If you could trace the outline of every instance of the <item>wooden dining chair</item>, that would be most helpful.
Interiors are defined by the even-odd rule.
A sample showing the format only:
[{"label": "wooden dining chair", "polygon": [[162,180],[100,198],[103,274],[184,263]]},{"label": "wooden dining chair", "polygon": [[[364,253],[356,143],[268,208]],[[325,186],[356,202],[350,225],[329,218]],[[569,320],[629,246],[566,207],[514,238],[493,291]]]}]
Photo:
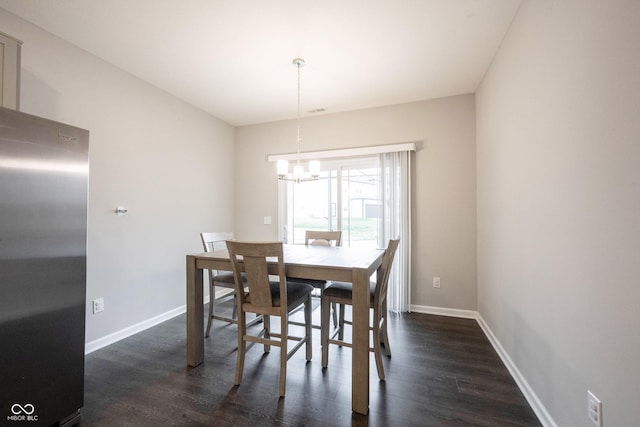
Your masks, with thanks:
[{"label": "wooden dining chair", "polygon": [[[385,380],[384,370],[381,355],[381,347],[383,343],[387,357],[391,357],[387,328],[387,297],[388,281],[391,268],[399,242],[399,238],[390,240],[377,273],[376,281],[370,282],[370,309],[373,309],[373,326],[369,327],[373,334],[373,347],[368,349],[374,353],[379,379]],[[325,288],[321,301],[321,319],[322,368],[328,368],[328,344],[335,344],[352,348],[352,344],[344,341],[344,325],[352,323],[344,320],[345,305],[353,305],[352,299],[352,284],[345,282],[334,282],[329,286]],[[330,337],[329,330],[329,310],[332,303],[340,304],[340,311],[338,327]]]},{"label": "wooden dining chair", "polygon": [[[225,271],[209,270],[209,312],[206,330],[205,337],[209,337],[213,319],[221,320],[233,324],[237,324],[237,301],[233,273]],[[234,238],[232,232],[204,232],[200,234],[205,252],[226,249],[226,241]],[[224,316],[216,313],[215,308],[216,303],[221,303],[227,301],[233,297],[233,308],[231,317]],[[256,317],[256,319],[252,319],[251,324],[261,321],[261,317]],[[223,288],[219,291],[215,288]],[[243,280],[246,280],[243,274]]]},{"label": "wooden dining chair", "polygon": [[[305,231],[305,245],[328,246],[341,246],[342,231],[307,230]],[[312,285],[315,288],[320,290],[320,297],[328,283],[326,280],[297,278],[293,277],[288,277],[288,280]],[[337,313],[335,304],[333,304],[333,317],[334,327],[337,327]],[[321,325],[313,325],[314,328],[321,329]]]},{"label": "wooden dining chair", "polygon": [[[240,385],[243,372],[247,342],[260,343],[264,344],[264,351],[268,354],[271,345],[280,347],[280,375],[279,396],[284,397],[286,385],[286,362],[302,345],[306,343],[306,361],[311,360],[312,355],[311,300],[312,286],[304,283],[288,282],[285,276],[282,242],[258,243],[226,241],[231,261],[238,300],[238,346],[235,385]],[[303,337],[289,336],[289,327],[288,315],[300,305],[304,305],[305,333]],[[257,335],[248,335],[246,319],[247,312],[263,315],[264,329]],[[280,333],[275,333],[270,330],[270,316],[280,316]],[[277,262],[277,272],[270,272],[277,276],[277,280],[271,280],[268,269],[268,262]],[[288,350],[288,340],[299,341],[292,349]],[[243,272],[246,276],[247,293],[243,292],[244,283],[242,277]]]},{"label": "wooden dining chair", "polygon": [[306,230],[305,235],[305,245],[341,246],[342,231],[335,231],[313,230]]},{"label": "wooden dining chair", "polygon": [[[237,302],[233,273],[214,270],[209,270],[209,313],[205,337],[209,337],[213,319],[221,320],[230,323],[237,323]],[[233,238],[233,233],[227,232],[204,232],[200,234],[205,253],[226,248],[226,241]],[[232,316],[228,317],[217,314],[214,309],[216,302],[221,303],[233,298],[234,302]],[[216,288],[222,288],[223,292],[216,292]]]}]

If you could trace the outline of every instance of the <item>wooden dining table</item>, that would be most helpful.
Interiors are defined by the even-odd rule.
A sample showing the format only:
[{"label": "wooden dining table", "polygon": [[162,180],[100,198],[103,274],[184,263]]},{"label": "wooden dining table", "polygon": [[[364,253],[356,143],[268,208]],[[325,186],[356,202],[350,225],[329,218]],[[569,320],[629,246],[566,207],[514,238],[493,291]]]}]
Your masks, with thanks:
[{"label": "wooden dining table", "polygon": [[[370,277],[380,266],[384,252],[380,249],[306,245],[284,245],[284,260],[287,277],[351,282],[353,286],[352,375],[352,411],[367,415],[369,407],[369,314],[370,296],[369,289]],[[231,271],[230,259],[227,250],[220,250],[186,256],[187,323],[187,365],[196,367],[204,361],[204,307],[203,270],[209,269]],[[269,264],[270,272],[276,273],[276,263]]]}]

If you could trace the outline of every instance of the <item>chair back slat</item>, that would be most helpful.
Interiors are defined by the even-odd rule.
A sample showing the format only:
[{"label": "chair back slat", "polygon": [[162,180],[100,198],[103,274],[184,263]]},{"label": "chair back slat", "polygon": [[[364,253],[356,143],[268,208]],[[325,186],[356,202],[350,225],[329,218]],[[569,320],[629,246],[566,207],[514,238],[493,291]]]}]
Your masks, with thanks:
[{"label": "chair back slat", "polygon": [[376,286],[374,297],[374,304],[379,307],[382,307],[387,297],[388,282],[392,265],[399,243],[400,238],[390,240],[387,248],[384,253],[381,265],[378,270]]},{"label": "chair back slat", "polygon": [[306,230],[305,235],[305,243],[306,245],[341,246],[342,231],[332,231],[310,230]]},{"label": "chair back slat", "polygon": [[244,255],[243,258],[244,269],[246,273],[247,280],[249,291],[249,297],[252,305],[262,307],[272,307],[273,305],[269,284],[269,278],[267,268],[266,258]]}]

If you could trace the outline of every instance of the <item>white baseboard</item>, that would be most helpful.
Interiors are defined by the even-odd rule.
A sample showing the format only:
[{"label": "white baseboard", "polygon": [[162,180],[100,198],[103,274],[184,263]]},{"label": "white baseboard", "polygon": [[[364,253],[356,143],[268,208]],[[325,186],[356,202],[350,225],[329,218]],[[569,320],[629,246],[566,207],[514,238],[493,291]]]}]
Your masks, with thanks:
[{"label": "white baseboard", "polygon": [[510,373],[516,383],[524,395],[529,404],[536,414],[541,423],[546,427],[557,427],[557,425],[551,416],[537,396],[515,364],[479,313],[477,313],[476,320],[482,329]]},{"label": "white baseboard", "polygon": [[452,317],[466,318],[471,319],[477,319],[477,311],[446,308],[431,306],[427,306],[411,305],[411,311],[414,312]]},{"label": "white baseboard", "polygon": [[186,309],[186,305],[184,305],[151,318],[98,339],[85,344],[85,355],[89,354],[95,351],[121,340],[144,330],[152,327],[172,318],[185,313]]}]

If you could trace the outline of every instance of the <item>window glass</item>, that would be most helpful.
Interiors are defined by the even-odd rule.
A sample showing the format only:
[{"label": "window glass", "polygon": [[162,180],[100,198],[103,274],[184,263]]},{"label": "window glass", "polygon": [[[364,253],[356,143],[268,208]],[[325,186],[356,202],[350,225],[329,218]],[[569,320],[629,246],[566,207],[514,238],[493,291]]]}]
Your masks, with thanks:
[{"label": "window glass", "polygon": [[381,207],[379,196],[379,175],[378,156],[365,158],[326,162],[321,163],[322,170],[319,180],[296,183],[283,181],[280,188],[281,194],[280,212],[283,238],[286,243],[304,243],[305,230],[343,230],[342,246],[360,246],[377,247]]}]

